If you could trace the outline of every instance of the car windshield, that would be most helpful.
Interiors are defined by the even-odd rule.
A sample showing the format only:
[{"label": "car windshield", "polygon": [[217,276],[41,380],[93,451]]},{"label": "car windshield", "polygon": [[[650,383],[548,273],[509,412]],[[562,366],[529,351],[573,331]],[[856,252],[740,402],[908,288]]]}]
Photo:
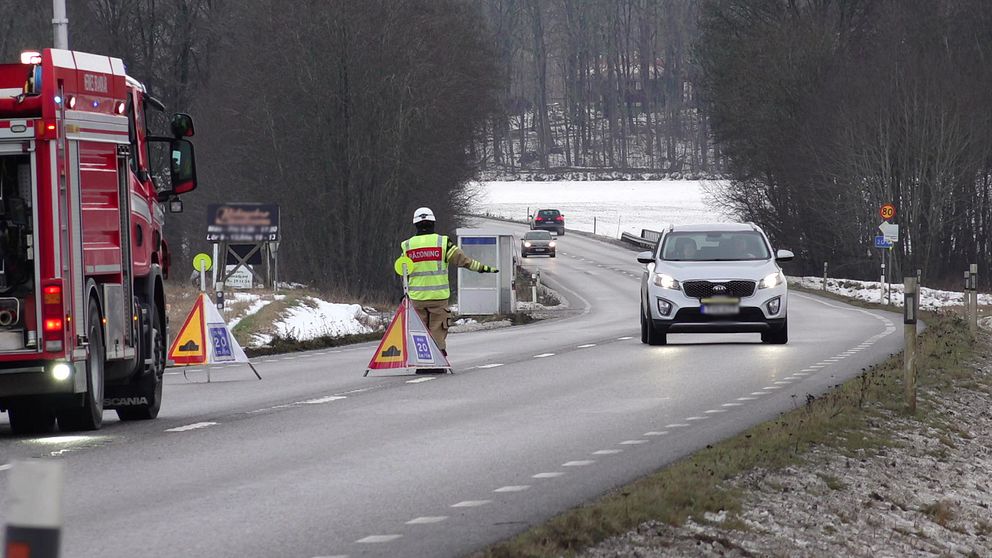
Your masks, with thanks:
[{"label": "car windshield", "polygon": [[551,240],[552,238],[550,232],[546,231],[531,231],[524,234],[524,239],[529,240]]},{"label": "car windshield", "polygon": [[770,258],[769,249],[761,234],[753,231],[689,231],[685,232],[673,232],[666,235],[661,248],[661,259],[669,261],[725,261],[764,260]]}]

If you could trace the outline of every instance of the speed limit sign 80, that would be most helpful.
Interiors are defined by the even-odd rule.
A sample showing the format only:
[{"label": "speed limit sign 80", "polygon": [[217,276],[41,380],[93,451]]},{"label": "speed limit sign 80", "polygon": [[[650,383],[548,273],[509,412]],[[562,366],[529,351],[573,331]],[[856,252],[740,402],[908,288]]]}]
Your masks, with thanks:
[{"label": "speed limit sign 80", "polygon": [[880,214],[883,219],[887,220],[891,219],[895,216],[896,212],[895,205],[888,203],[881,206],[880,210]]}]

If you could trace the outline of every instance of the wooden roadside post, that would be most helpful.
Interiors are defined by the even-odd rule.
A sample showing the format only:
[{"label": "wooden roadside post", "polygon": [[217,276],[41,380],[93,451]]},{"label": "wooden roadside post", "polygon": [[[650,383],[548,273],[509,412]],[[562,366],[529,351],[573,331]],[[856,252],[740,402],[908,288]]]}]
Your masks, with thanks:
[{"label": "wooden roadside post", "polygon": [[917,330],[917,319],[919,300],[917,277],[904,277],[904,378],[906,407],[909,413],[916,414],[916,385],[917,381],[916,360]]}]

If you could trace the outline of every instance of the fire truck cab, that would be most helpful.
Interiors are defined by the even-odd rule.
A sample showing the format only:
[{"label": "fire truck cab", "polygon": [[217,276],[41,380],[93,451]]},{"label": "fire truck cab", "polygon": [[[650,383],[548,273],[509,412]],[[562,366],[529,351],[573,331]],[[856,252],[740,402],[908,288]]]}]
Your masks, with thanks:
[{"label": "fire truck cab", "polygon": [[104,409],[115,409],[121,420],[152,419],[160,410],[167,341],[164,281],[169,271],[169,249],[163,236],[164,204],[181,211],[179,196],[197,188],[191,117],[178,113],[169,119],[170,135],[154,135],[148,120],[167,122],[163,107],[139,82],[127,76],[121,59],[60,49],[22,54],[20,63],[0,64],[0,411],[6,411],[14,434],[50,432],[56,423],[63,432],[100,429]]}]

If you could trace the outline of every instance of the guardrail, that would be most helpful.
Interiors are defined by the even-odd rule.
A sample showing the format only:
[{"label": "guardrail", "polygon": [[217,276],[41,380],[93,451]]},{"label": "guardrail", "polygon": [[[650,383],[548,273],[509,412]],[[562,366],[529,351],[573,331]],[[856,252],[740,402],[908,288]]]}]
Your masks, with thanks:
[{"label": "guardrail", "polygon": [[653,248],[656,244],[657,241],[653,241],[640,237],[634,235],[626,232],[621,233],[621,241],[625,242],[641,247],[649,249]]}]

